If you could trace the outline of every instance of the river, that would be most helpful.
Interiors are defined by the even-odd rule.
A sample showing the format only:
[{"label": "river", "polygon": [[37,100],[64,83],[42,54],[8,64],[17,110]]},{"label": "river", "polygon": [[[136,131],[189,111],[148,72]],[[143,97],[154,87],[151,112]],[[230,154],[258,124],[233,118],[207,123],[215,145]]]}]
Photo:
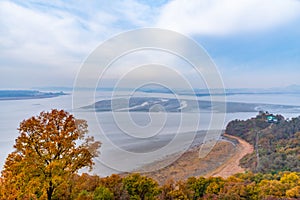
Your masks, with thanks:
[{"label": "river", "polygon": [[[133,112],[129,115],[136,124],[148,133],[156,131],[151,137],[147,137],[136,139],[132,139],[129,134],[124,134],[116,124],[115,119],[111,112],[100,112],[95,114],[83,110],[73,109],[72,104],[72,94],[61,96],[52,98],[20,100],[4,100],[0,101],[0,143],[1,147],[0,156],[0,165],[2,167],[8,154],[13,151],[13,146],[18,134],[17,129],[21,121],[30,117],[37,115],[42,111],[53,109],[63,109],[72,113],[78,118],[86,119],[88,122],[90,134],[103,143],[100,149],[101,156],[95,160],[96,165],[93,173],[104,176],[121,171],[128,171],[162,158],[166,155],[180,151],[184,151],[190,144],[195,135],[200,138],[204,138],[205,132],[208,128],[214,129],[216,127],[209,127],[211,117],[210,113],[200,113],[200,118],[198,113],[166,113],[153,113]],[[272,107],[273,112],[282,114],[288,118],[300,116],[300,110],[296,109],[289,110],[285,109],[283,111],[280,105],[289,105],[300,106],[300,94],[245,94],[243,95],[233,95],[227,96],[227,101],[232,102],[236,102],[266,104],[275,104],[279,106]],[[223,129],[228,122],[234,119],[245,119],[256,116],[257,112],[232,112],[225,115],[225,122],[222,126]],[[194,127],[188,122],[180,123],[181,118],[192,119],[199,118],[198,128],[199,132],[195,132]],[[83,91],[80,100],[84,106],[94,103],[94,99],[86,99]],[[96,100],[107,99],[111,93],[107,92],[98,92],[96,95]],[[126,120],[128,117],[125,112],[118,114],[119,120]],[[147,127],[151,120],[162,118],[155,124],[152,123],[151,128]],[[207,100],[209,97],[199,97],[200,100]],[[222,116],[222,112],[216,115]],[[162,127],[160,122],[164,122]],[[150,93],[145,95],[151,96]]]}]

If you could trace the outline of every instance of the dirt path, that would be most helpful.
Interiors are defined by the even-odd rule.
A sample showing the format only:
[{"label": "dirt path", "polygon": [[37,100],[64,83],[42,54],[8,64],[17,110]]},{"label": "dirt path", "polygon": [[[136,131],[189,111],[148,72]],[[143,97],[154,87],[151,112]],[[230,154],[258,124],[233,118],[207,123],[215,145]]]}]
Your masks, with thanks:
[{"label": "dirt path", "polygon": [[237,173],[241,173],[245,171],[245,169],[239,166],[239,161],[247,154],[249,154],[253,152],[254,150],[253,146],[244,140],[238,137],[233,136],[226,134],[223,135],[229,138],[236,139],[238,142],[236,149],[236,153],[229,159],[218,168],[212,172],[206,175],[206,177],[213,176],[215,177],[220,176],[224,178],[226,178],[232,175]]}]

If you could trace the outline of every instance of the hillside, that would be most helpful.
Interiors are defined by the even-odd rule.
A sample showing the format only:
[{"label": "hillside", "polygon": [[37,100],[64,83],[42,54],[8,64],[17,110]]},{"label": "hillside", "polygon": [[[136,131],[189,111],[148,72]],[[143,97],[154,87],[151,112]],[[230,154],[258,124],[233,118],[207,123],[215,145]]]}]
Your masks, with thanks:
[{"label": "hillside", "polygon": [[[290,119],[286,119],[280,115],[273,115],[266,112],[260,112],[256,117],[246,120],[236,120],[231,122],[227,125],[226,132],[228,134],[242,138],[254,146],[254,152],[245,156],[240,163],[242,167],[247,168],[254,172],[273,173],[281,171],[293,171],[300,172],[300,117]],[[269,120],[274,117],[275,121]]]}]

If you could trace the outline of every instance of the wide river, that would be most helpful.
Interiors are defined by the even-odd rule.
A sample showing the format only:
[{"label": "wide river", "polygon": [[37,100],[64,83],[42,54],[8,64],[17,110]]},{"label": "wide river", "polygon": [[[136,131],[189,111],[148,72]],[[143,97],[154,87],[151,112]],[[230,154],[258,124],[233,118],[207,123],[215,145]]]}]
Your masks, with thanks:
[{"label": "wide river", "polygon": [[[181,118],[190,119],[195,119],[199,116],[192,113],[166,113],[153,113],[131,112],[130,116],[135,124],[143,130],[149,133],[138,138],[132,136],[130,132],[124,132],[128,127],[123,128],[118,125],[113,115],[109,112],[93,113],[76,109],[74,110],[72,104],[72,95],[66,95],[53,98],[21,100],[4,100],[0,101],[0,144],[1,148],[0,155],[0,168],[1,170],[8,154],[13,151],[13,147],[15,140],[18,136],[17,129],[21,121],[30,117],[38,115],[42,111],[49,110],[54,108],[59,109],[63,109],[74,114],[76,118],[86,119],[88,122],[90,134],[103,143],[100,149],[101,154],[99,158],[95,159],[96,164],[93,173],[104,176],[121,171],[126,171],[134,169],[156,160],[163,159],[166,155],[184,151],[193,141],[195,134],[194,125],[190,124],[193,120],[184,123],[180,123]],[[300,106],[300,94],[250,94],[244,95],[234,95],[226,97],[228,102],[236,102],[266,104],[287,105]],[[214,129],[220,127],[210,127],[211,114],[205,112],[200,114],[197,136],[200,140],[204,138],[205,132],[200,132],[200,130]],[[221,128],[225,128],[227,123],[234,119],[245,119],[256,116],[258,112],[233,112],[225,114],[225,122]],[[283,110],[278,105],[272,112],[281,114],[288,118],[300,116],[300,110]],[[80,100],[84,106],[94,103],[94,99],[86,99],[83,91]],[[98,92],[96,95],[96,100],[106,99],[110,96],[108,92]],[[124,125],[129,117],[124,113],[118,113],[118,120]],[[199,99],[207,100],[207,97],[200,97]],[[218,115],[222,116],[222,113]],[[151,125],[152,120],[154,121]]]}]

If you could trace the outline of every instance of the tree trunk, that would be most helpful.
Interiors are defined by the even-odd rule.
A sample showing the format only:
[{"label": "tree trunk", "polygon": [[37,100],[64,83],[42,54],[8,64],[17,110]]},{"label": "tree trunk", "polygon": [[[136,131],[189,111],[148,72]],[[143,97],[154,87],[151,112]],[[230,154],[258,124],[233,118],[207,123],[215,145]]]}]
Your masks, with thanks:
[{"label": "tree trunk", "polygon": [[49,186],[47,190],[47,199],[50,200],[52,199],[52,195],[54,190],[53,186],[52,181],[50,181]]}]

